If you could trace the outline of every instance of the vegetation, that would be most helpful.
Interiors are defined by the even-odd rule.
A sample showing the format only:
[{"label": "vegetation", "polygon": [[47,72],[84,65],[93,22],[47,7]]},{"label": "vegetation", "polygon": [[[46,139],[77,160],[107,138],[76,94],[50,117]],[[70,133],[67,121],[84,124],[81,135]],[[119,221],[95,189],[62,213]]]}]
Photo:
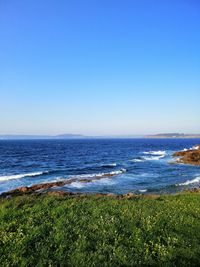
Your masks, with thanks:
[{"label": "vegetation", "polygon": [[112,197],[88,196],[74,196],[26,195],[0,200],[0,266],[100,266],[200,266],[200,193],[185,193],[173,196],[161,196],[157,198],[143,197],[128,199],[120,199]]}]

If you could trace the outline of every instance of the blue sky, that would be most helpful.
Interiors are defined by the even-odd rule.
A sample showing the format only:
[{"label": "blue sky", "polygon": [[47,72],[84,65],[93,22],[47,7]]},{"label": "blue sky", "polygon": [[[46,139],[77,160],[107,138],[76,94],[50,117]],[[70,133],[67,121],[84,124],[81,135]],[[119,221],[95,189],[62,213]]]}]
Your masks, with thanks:
[{"label": "blue sky", "polygon": [[78,0],[71,1],[23,0],[0,0],[0,134],[42,134],[75,133],[94,135],[125,135],[170,132],[200,133],[200,3],[196,0],[122,0]]}]

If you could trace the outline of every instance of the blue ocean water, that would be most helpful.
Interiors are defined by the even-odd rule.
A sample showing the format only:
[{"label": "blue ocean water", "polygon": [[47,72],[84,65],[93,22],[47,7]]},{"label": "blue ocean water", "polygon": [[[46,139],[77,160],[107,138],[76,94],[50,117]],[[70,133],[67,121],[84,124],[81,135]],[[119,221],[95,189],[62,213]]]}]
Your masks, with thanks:
[{"label": "blue ocean water", "polygon": [[[29,186],[35,184],[74,178],[78,179],[70,185],[66,185],[61,188],[57,187],[50,190],[62,190],[75,192],[110,193],[122,194],[130,192],[141,194],[156,193],[174,193],[187,188],[195,187],[199,187],[200,183],[200,167],[175,163],[172,157],[172,152],[190,148],[197,144],[200,144],[200,139],[85,139],[79,140],[16,140],[18,141],[4,140],[0,140],[0,193],[22,186]],[[91,179],[91,182],[85,183],[77,181],[83,178]]]}]

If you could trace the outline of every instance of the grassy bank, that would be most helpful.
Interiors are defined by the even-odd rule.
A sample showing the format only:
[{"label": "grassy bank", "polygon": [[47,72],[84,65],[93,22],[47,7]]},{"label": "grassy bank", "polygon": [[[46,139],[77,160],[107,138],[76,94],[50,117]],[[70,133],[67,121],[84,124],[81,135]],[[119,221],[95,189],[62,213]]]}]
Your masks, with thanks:
[{"label": "grassy bank", "polygon": [[200,193],[186,193],[174,196],[162,196],[157,199],[146,198],[126,199],[117,199],[109,197],[87,196],[83,197],[65,196],[23,196],[15,197],[9,200],[0,200],[0,266],[124,266],[200,266]]}]

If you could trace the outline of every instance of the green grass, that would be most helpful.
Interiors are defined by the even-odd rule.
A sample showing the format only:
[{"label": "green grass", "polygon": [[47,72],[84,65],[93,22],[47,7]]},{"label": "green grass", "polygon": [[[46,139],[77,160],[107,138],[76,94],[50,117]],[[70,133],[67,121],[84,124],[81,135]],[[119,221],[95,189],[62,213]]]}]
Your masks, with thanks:
[{"label": "green grass", "polygon": [[0,200],[0,266],[92,266],[200,266],[200,194],[194,193],[187,193],[173,196],[162,196],[157,199],[143,198],[122,200],[109,197],[86,196],[82,197],[64,197],[43,195],[39,196],[23,196],[15,197],[10,200]]}]

